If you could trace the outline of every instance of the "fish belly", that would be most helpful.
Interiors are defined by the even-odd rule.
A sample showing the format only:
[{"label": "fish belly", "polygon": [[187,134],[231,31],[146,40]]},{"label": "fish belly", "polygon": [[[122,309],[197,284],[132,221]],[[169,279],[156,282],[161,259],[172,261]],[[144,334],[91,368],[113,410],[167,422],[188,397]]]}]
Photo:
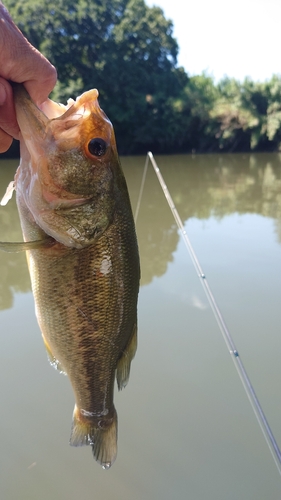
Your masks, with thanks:
[{"label": "fish belly", "polygon": [[113,392],[116,369],[119,389],[125,386],[129,377],[130,363],[136,349],[136,308],[139,282],[137,246],[134,234],[125,236],[112,224],[103,236],[94,244],[83,249],[68,248],[58,243],[49,248],[28,251],[28,259],[37,316],[50,361],[56,367],[67,374],[72,385],[76,402],[74,411],[71,444],[76,445],[91,444],[95,458],[105,467],[109,467],[114,461],[116,453],[117,419],[113,401]]}]

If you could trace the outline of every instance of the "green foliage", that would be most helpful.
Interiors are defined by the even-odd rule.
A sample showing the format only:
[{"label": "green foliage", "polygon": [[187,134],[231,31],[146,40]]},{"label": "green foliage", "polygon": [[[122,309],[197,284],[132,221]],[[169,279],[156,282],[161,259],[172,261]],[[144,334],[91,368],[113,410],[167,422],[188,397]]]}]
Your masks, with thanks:
[{"label": "green foliage", "polygon": [[216,132],[215,136],[218,140],[219,148],[227,150],[248,150],[251,142],[251,130],[258,126],[258,122],[255,114],[249,105],[249,101],[244,102],[243,89],[242,85],[233,79],[224,78],[218,85],[219,94],[210,113],[210,117],[215,124]]},{"label": "green foliage", "polygon": [[17,24],[33,45],[48,57],[58,70],[59,83],[54,93],[53,98],[63,101],[68,98],[70,89],[78,93],[95,86],[99,90],[101,105],[114,123],[119,149],[125,152],[146,148],[149,143],[159,142],[159,145],[165,143],[166,139],[162,121],[167,114],[166,105],[167,98],[176,95],[186,77],[176,66],[178,47],[172,35],[173,27],[171,21],[165,19],[162,10],[156,7],[148,8],[142,0],[79,0],[75,2],[71,0],[22,0],[18,1],[8,0],[6,4]]},{"label": "green foliage", "polygon": [[228,151],[273,150],[281,149],[281,78],[274,75],[270,81],[262,83],[247,79],[242,83],[226,77],[216,85],[211,77],[205,73],[189,78],[183,68],[177,67],[178,44],[173,37],[173,23],[164,17],[163,11],[157,7],[148,7],[143,0],[48,0],[6,0],[5,3],[16,23],[33,45],[48,57],[58,70],[59,81],[52,95],[53,99],[63,102],[91,88],[98,88],[100,95],[100,104],[114,124],[119,151],[124,154],[145,152],[149,149],[163,153],[198,151]]}]

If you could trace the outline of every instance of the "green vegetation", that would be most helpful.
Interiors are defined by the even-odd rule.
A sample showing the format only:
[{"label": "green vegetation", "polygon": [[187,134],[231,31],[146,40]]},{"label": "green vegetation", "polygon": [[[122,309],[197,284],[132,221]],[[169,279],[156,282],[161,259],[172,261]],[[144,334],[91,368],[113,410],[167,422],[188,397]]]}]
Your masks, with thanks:
[{"label": "green vegetation", "polygon": [[248,79],[241,83],[233,79],[225,78],[216,85],[211,77],[205,74],[189,77],[183,69],[177,66],[178,45],[173,36],[173,23],[165,18],[162,10],[157,7],[148,7],[143,0],[50,0],[6,0],[5,4],[17,24],[33,45],[48,57],[58,70],[59,81],[51,98],[64,102],[69,98],[95,87],[99,89],[101,106],[114,124],[119,152],[123,154],[144,153],[149,149],[156,153],[235,151],[272,151],[281,149],[281,77],[273,76],[271,80],[264,83],[256,83]]}]

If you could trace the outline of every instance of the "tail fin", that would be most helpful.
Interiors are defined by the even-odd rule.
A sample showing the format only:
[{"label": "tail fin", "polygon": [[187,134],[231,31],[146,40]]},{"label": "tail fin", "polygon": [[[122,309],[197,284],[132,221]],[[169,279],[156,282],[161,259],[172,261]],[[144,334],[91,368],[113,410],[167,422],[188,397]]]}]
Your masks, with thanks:
[{"label": "tail fin", "polygon": [[94,458],[105,469],[110,468],[116,459],[117,451],[117,414],[115,408],[113,410],[113,414],[111,418],[102,416],[98,418],[83,414],[75,405],[73,416],[72,428],[70,440],[70,445],[74,446],[91,445]]}]

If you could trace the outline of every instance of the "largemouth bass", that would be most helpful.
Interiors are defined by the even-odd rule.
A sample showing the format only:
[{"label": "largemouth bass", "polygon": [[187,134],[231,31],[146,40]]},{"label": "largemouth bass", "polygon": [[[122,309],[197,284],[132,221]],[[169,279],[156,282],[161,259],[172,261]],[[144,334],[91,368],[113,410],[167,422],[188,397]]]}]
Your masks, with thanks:
[{"label": "largemouth bass", "polygon": [[109,468],[115,460],[117,451],[117,416],[113,401],[115,377],[121,390],[128,382],[131,361],[135,354],[137,343],[137,301],[139,285],[139,257],[133,218],[125,179],[119,162],[113,128],[109,120],[99,106],[97,90],[89,90],[65,107],[49,100],[41,110],[37,108],[22,85],[15,84],[14,89],[16,113],[21,132],[21,159],[12,188],[16,188],[16,198],[25,242],[19,249],[26,249],[37,318],[51,365],[68,375],[74,392],[75,402],[70,445],[91,445],[95,459],[105,468]]}]

